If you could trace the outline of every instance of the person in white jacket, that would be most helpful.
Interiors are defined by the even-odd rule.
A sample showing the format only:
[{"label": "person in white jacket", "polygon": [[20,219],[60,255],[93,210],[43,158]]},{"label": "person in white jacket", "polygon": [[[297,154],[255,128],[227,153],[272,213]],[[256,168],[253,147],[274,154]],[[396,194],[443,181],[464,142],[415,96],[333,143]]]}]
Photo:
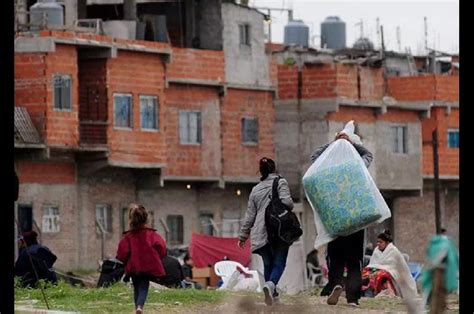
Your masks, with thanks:
[{"label": "person in white jacket", "polygon": [[377,236],[377,246],[374,251],[367,266],[363,269],[363,290],[365,295],[370,296],[374,296],[387,289],[384,293],[392,294],[406,298],[413,298],[417,296],[417,290],[416,283],[411,274],[409,267],[402,254],[392,242],[391,233],[387,230]]}]

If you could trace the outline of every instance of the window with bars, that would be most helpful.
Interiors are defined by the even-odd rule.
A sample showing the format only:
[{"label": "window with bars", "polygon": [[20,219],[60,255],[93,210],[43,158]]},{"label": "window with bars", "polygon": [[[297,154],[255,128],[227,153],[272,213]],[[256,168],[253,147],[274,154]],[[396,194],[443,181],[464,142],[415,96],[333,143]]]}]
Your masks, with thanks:
[{"label": "window with bars", "polygon": [[407,127],[403,126],[393,126],[392,129],[392,149],[394,153],[408,154],[407,153]]},{"label": "window with bars", "polygon": [[142,129],[146,129],[157,130],[158,128],[158,104],[157,97],[153,96],[140,96],[140,104],[141,126]]},{"label": "window with bars", "polygon": [[166,219],[166,222],[169,229],[169,243],[173,245],[180,244],[184,243],[183,242],[183,216],[181,215],[168,215]]},{"label": "window with bars", "polygon": [[56,205],[45,205],[43,208],[42,229],[43,233],[56,233],[60,231],[59,214],[59,207]]},{"label": "window with bars", "polygon": [[106,204],[97,204],[96,207],[96,218],[103,228],[107,233],[111,233],[112,231],[112,209],[110,205]]},{"label": "window with bars", "polygon": [[239,24],[239,41],[241,45],[250,46],[250,25],[245,23],[243,24]]},{"label": "window with bars", "polygon": [[59,110],[70,111],[72,107],[72,92],[71,94],[72,79],[70,75],[55,74],[53,77],[54,93],[54,109]]},{"label": "window with bars", "polygon": [[459,129],[448,129],[448,147],[451,148],[459,148]]},{"label": "window with bars", "polygon": [[201,136],[201,112],[197,111],[179,111],[179,124],[180,144],[200,144],[202,139]]},{"label": "window with bars", "polygon": [[201,228],[201,233],[207,235],[213,235],[213,228],[211,220],[213,219],[214,215],[209,213],[201,213],[199,217]]},{"label": "window with bars", "polygon": [[113,95],[114,103],[114,126],[119,127],[132,128],[132,95],[128,94],[119,94],[117,93]]},{"label": "window with bars", "polygon": [[258,122],[257,118],[242,118],[241,123],[241,132],[242,142],[244,143],[248,143],[257,144],[258,142]]}]

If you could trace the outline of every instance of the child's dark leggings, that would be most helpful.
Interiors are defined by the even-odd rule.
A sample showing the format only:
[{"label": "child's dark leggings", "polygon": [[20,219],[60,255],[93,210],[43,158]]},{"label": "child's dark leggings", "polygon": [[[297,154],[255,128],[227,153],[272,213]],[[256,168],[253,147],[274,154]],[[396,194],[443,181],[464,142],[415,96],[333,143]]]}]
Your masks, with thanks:
[{"label": "child's dark leggings", "polygon": [[147,276],[133,275],[131,277],[134,288],[134,297],[135,307],[141,306],[142,307],[144,306],[148,293],[149,286],[150,282],[149,278]]}]

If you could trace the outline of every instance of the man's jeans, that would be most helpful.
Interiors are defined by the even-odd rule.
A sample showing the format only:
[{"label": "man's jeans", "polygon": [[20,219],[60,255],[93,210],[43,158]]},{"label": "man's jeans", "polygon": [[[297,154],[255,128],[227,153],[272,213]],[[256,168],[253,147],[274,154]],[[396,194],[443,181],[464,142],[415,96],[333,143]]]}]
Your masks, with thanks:
[{"label": "man's jeans", "polygon": [[284,271],[288,254],[289,246],[280,244],[273,244],[267,243],[263,248],[257,249],[254,253],[258,254],[262,257],[264,266],[264,275],[265,281],[272,281],[276,287]]}]

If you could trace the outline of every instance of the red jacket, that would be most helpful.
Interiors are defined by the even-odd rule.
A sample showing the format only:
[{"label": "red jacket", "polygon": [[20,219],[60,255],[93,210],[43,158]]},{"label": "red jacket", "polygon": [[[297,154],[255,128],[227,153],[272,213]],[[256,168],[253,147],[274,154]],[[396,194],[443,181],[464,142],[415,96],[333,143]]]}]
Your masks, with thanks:
[{"label": "red jacket", "polygon": [[117,258],[125,264],[125,274],[133,274],[140,273],[158,277],[166,275],[161,259],[166,255],[166,244],[162,237],[153,229],[146,227],[142,227],[142,228],[125,232],[124,236],[120,242],[117,253]]}]

